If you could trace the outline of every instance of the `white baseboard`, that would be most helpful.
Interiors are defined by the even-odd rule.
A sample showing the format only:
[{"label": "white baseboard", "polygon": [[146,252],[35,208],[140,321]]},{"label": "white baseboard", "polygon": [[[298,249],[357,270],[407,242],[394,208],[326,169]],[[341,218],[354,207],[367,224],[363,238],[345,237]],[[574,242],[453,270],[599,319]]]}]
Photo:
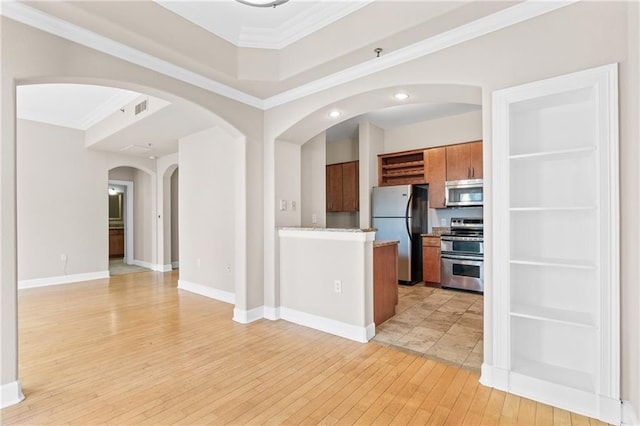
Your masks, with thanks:
[{"label": "white baseboard", "polygon": [[173,261],[172,260],[171,265],[173,269],[178,269],[179,267],[179,261]]},{"label": "white baseboard", "polygon": [[375,325],[371,324],[365,327],[353,325],[303,312],[284,307],[280,307],[280,313],[281,319],[318,330],[332,334],[362,343],[366,343],[373,336],[375,329]]},{"label": "white baseboard", "polygon": [[96,272],[75,274],[51,277],[27,280],[22,280],[18,281],[18,289],[23,289],[57,285],[75,283],[83,281],[88,281],[92,280],[110,278],[109,271],[100,271]]},{"label": "white baseboard", "polygon": [[262,306],[247,311],[245,310],[240,310],[236,308],[234,309],[233,320],[240,323],[246,324],[264,318],[264,310]]},{"label": "white baseboard", "polygon": [[135,258],[131,264],[159,272],[168,272],[172,270],[172,268],[170,264],[165,265],[157,264],[153,264],[149,262],[137,260]]},{"label": "white baseboard", "polygon": [[178,288],[193,293],[217,300],[235,305],[235,294],[230,292],[225,291],[204,285],[190,282],[182,280],[178,280]]},{"label": "white baseboard", "polygon": [[14,405],[20,402],[25,399],[21,389],[21,384],[20,380],[17,380],[0,386],[0,409]]},{"label": "white baseboard", "polygon": [[627,425],[640,426],[640,418],[638,415],[638,411],[636,411],[630,401],[622,400],[622,420],[621,424],[627,426]]},{"label": "white baseboard", "polygon": [[264,306],[263,309],[263,315],[265,319],[273,320],[277,320],[281,319],[280,311],[280,307],[272,307]]}]

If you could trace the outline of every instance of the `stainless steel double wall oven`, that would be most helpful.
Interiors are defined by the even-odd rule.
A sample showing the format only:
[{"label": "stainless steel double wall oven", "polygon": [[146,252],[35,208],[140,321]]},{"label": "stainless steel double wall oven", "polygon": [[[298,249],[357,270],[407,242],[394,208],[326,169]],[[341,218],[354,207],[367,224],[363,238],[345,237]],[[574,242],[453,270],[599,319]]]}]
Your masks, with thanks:
[{"label": "stainless steel double wall oven", "polygon": [[441,236],[441,244],[442,288],[459,289],[483,293],[484,289],[484,253],[483,218],[451,218],[451,232]]}]

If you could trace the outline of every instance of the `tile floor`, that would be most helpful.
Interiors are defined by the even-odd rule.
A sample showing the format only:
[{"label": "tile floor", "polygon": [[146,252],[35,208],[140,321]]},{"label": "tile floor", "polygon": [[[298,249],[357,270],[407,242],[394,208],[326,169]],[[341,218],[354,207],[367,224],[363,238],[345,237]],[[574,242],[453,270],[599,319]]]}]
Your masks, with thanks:
[{"label": "tile floor", "polygon": [[376,328],[376,335],[373,340],[377,342],[402,348],[436,360],[478,372],[481,366],[483,353],[483,296],[477,294],[427,287],[422,282],[412,286],[399,286],[399,300],[396,315]]},{"label": "tile floor", "polygon": [[127,274],[140,272],[151,271],[149,269],[135,265],[131,265],[125,264],[121,258],[115,259],[109,259],[109,268],[110,276],[122,275]]}]

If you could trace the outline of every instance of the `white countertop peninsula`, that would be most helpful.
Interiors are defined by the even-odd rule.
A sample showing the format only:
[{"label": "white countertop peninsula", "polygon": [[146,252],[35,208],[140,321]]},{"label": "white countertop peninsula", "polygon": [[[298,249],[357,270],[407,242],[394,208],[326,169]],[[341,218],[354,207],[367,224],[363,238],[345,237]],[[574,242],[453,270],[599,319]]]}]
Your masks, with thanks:
[{"label": "white countertop peninsula", "polygon": [[279,229],[279,251],[280,315],[282,319],[361,342],[365,342],[371,339],[375,333],[373,314],[373,250],[375,229],[350,229],[299,227],[286,227]]}]

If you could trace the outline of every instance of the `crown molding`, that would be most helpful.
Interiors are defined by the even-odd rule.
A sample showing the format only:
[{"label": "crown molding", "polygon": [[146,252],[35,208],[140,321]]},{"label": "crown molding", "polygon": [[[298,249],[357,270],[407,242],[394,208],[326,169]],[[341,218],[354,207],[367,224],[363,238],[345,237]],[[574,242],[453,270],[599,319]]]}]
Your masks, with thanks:
[{"label": "crown molding", "polygon": [[524,2],[434,36],[384,55],[297,87],[264,100],[264,110],[269,109],[313,94],[384,70],[419,58],[527,20],[558,9],[579,1],[580,0],[548,1],[542,1],[528,0]]},{"label": "crown molding", "polygon": [[73,24],[16,1],[1,1],[0,2],[0,15],[82,45],[163,74],[212,92],[238,101],[257,108],[263,109],[263,101],[256,97],[169,62],[156,57]]},{"label": "crown molding", "polygon": [[309,35],[350,14],[371,3],[374,0],[361,0],[345,2],[319,2],[314,4],[292,18],[286,21],[276,28],[242,27],[238,39],[232,42],[240,47],[272,49],[281,49]]},{"label": "crown molding", "polygon": [[579,0],[543,1],[527,0],[509,8],[381,56],[265,99],[261,99],[179,66],[113,40],[15,1],[1,1],[0,11],[1,15],[41,30],[141,66],[220,95],[262,110],[273,108],[331,88],[416,59],[441,50],[553,11],[574,3]]}]

